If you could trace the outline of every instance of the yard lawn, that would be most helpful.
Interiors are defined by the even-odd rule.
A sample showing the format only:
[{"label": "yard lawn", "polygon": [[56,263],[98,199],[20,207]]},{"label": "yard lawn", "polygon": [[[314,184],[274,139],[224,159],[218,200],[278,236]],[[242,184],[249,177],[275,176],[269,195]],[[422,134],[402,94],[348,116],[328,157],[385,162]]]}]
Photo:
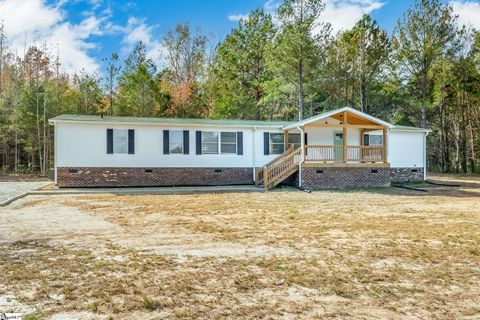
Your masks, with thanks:
[{"label": "yard lawn", "polygon": [[197,319],[241,318],[386,319],[480,319],[480,177],[436,176],[437,181],[462,183],[462,188],[428,187],[432,192],[425,193],[393,188],[314,192],[307,193],[294,190],[241,194],[117,196],[107,195],[30,197],[0,210],[0,311],[31,313],[33,319],[132,319],[192,318]]}]

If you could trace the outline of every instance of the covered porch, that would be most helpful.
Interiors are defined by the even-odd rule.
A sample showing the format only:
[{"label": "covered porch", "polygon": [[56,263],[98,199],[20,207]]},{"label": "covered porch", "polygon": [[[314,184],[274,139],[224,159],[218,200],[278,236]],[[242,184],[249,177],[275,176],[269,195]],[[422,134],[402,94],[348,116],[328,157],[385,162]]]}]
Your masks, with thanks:
[{"label": "covered porch", "polygon": [[285,128],[285,150],[291,147],[303,149],[303,166],[336,167],[390,167],[387,157],[388,145],[388,129],[389,124],[380,120],[352,110],[324,114],[318,117],[314,117]]}]

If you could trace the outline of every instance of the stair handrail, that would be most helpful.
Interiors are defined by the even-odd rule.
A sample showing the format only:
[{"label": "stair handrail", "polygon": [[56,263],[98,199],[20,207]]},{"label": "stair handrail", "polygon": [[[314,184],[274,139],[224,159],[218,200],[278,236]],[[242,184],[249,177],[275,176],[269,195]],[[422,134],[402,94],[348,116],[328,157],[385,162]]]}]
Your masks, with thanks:
[{"label": "stair handrail", "polygon": [[286,173],[291,170],[301,162],[302,148],[298,148],[296,149],[292,146],[286,151],[281,155],[275,159],[264,166],[263,175],[263,181],[264,187],[268,188],[271,183],[280,178]]}]

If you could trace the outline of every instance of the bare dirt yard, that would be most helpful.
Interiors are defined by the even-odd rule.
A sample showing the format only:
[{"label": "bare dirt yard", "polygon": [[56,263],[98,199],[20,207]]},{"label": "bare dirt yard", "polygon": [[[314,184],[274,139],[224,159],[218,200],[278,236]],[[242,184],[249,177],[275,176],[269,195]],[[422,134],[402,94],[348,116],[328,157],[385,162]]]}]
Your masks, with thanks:
[{"label": "bare dirt yard", "polygon": [[28,197],[0,210],[0,311],[13,311],[29,314],[28,319],[162,319],[166,318],[231,319],[480,319],[480,177],[436,176],[436,181],[462,184],[460,188],[428,186],[429,193],[393,188],[311,192],[307,193],[295,190],[280,190],[264,193],[227,194],[118,196],[112,195],[64,196],[42,196]]}]

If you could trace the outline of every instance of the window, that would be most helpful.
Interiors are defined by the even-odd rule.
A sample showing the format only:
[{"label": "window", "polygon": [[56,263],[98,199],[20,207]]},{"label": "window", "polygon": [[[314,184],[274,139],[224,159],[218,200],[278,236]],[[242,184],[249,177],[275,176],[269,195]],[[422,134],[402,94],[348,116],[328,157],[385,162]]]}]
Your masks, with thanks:
[{"label": "window", "polygon": [[270,133],[270,154],[282,154],[284,151],[284,134],[282,133]]},{"label": "window", "polygon": [[365,141],[365,145],[372,146],[383,146],[383,136],[381,135],[371,134],[367,134],[368,138],[363,140]]},{"label": "window", "polygon": [[237,132],[226,132],[202,131],[202,154],[237,154]]},{"label": "window", "polygon": [[299,148],[301,145],[301,135],[297,133],[298,134],[289,134],[288,137],[288,144],[289,146],[293,145],[295,149]]},{"label": "window", "polygon": [[236,154],[237,152],[237,136],[236,132],[221,132],[221,153],[224,154]]},{"label": "window", "polygon": [[173,131],[173,130],[169,132],[169,153],[172,154],[182,154],[183,152],[183,131]]},{"label": "window", "polygon": [[128,130],[126,129],[113,129],[113,153],[118,154],[127,154],[128,152]]},{"label": "window", "polygon": [[218,154],[219,152],[219,140],[218,142],[219,137],[218,132],[207,131],[203,131],[202,134],[202,153],[205,154]]}]

